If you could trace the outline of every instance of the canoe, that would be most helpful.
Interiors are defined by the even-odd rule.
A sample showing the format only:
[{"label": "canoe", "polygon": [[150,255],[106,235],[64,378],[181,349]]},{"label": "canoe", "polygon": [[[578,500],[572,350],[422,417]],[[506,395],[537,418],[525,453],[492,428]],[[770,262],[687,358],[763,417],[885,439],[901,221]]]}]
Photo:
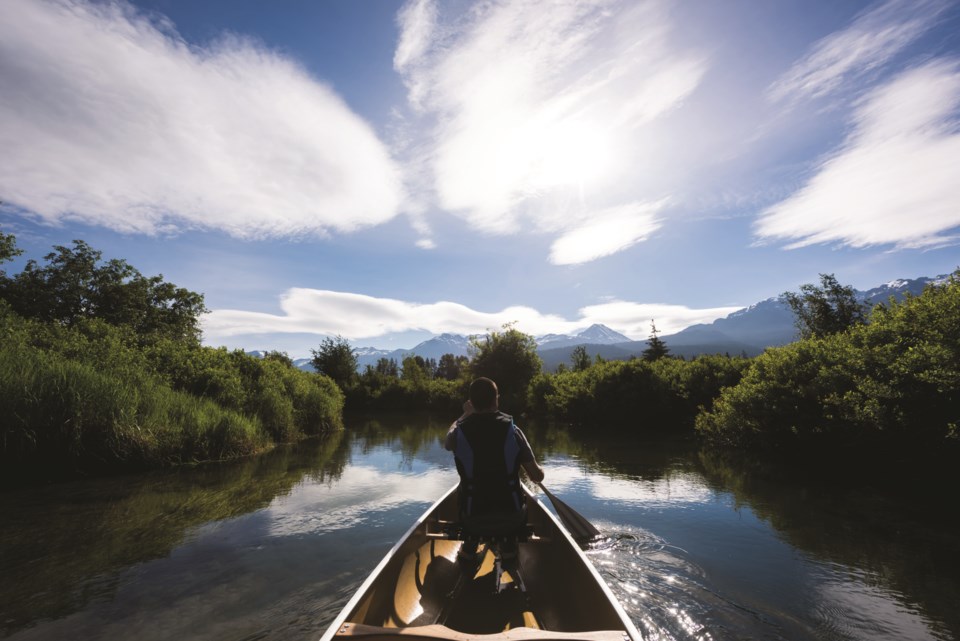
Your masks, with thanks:
[{"label": "canoe", "polygon": [[[340,641],[351,637],[405,641],[396,637],[418,640],[557,641],[642,641],[641,635],[580,548],[550,511],[524,487],[527,500],[527,529],[515,547],[518,563],[509,561],[509,552],[500,565],[494,552],[500,547],[496,540],[480,542],[476,563],[466,565],[456,557],[463,543],[457,520],[457,494],[455,486],[434,504],[406,533],[374,570],[323,635],[321,641]],[[502,572],[497,586],[498,564]]]}]

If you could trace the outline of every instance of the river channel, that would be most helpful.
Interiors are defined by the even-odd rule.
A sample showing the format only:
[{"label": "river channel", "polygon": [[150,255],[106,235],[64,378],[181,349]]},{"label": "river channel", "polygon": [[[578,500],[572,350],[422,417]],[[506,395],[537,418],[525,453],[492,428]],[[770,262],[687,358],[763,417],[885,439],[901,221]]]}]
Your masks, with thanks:
[{"label": "river channel", "polygon": [[[407,416],[350,419],[346,431],[242,461],[110,478],[79,480],[0,491],[0,638],[23,640],[98,639],[203,639],[208,640],[317,639],[361,582],[415,519],[457,479],[450,455],[441,448],[445,426],[442,420]],[[891,484],[826,483],[816,469],[772,477],[686,442],[650,441],[531,426],[525,430],[548,474],[544,485],[600,528],[605,536],[587,554],[643,632],[653,640],[791,639],[960,639],[960,540],[956,486],[891,492]]]}]

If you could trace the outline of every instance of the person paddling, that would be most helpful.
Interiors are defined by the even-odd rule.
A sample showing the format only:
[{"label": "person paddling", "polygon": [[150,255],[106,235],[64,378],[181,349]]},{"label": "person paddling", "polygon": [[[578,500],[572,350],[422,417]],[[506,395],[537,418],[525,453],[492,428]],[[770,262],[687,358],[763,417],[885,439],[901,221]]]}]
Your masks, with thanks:
[{"label": "person paddling", "polygon": [[[469,389],[469,399],[463,404],[463,415],[451,424],[445,440],[445,448],[453,453],[460,478],[459,491],[459,511],[466,530],[480,534],[514,532],[522,529],[526,518],[525,500],[519,477],[521,466],[535,483],[541,483],[545,475],[543,468],[538,464],[528,441],[511,416],[499,410],[499,393],[495,382],[482,376],[472,382]],[[465,543],[460,554],[461,561],[472,561],[476,551],[476,540]]]}]

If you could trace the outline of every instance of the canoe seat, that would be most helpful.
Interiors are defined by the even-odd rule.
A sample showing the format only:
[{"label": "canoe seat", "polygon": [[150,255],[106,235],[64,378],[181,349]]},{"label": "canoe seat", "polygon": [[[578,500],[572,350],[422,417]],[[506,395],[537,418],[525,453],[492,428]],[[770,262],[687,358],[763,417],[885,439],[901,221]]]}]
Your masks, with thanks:
[{"label": "canoe seat", "polygon": [[427,641],[437,640],[448,641],[630,641],[630,637],[625,631],[611,630],[575,632],[559,632],[523,627],[515,628],[494,634],[470,634],[457,631],[442,625],[432,625],[396,628],[386,628],[353,623],[344,623],[336,632],[335,637],[362,637],[370,640],[383,639],[389,641],[398,641],[397,637],[401,637],[405,640],[414,641],[420,640]]},{"label": "canoe seat", "polygon": [[[494,592],[499,594],[509,585],[518,588],[521,592],[526,593],[526,587],[517,553],[519,543],[539,542],[543,540],[535,534],[532,527],[526,520],[526,510],[519,517],[512,515],[486,515],[461,521],[446,521],[438,518],[426,521],[426,537],[462,541],[469,549],[473,550],[484,544],[494,557]],[[503,574],[506,569],[512,580],[508,583],[503,582]]]}]

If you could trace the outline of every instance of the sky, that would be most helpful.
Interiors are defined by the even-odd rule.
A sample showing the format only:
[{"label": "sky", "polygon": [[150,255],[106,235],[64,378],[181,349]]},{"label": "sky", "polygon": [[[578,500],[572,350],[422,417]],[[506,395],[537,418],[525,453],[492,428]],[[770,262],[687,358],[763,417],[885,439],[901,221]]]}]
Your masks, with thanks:
[{"label": "sky", "polygon": [[341,335],[357,346],[408,348],[436,333],[484,333],[509,323],[528,334],[569,333],[599,322],[636,340],[648,338],[652,319],[664,335],[716,318],[832,273],[842,282],[864,290],[892,280],[950,273],[960,266],[960,6],[957,0],[612,1],[256,0],[2,0],[0,37],[0,231],[15,234],[24,255],[6,268],[9,273],[75,239],[205,296],[204,343],[232,348],[278,349],[303,358],[326,337]]}]

